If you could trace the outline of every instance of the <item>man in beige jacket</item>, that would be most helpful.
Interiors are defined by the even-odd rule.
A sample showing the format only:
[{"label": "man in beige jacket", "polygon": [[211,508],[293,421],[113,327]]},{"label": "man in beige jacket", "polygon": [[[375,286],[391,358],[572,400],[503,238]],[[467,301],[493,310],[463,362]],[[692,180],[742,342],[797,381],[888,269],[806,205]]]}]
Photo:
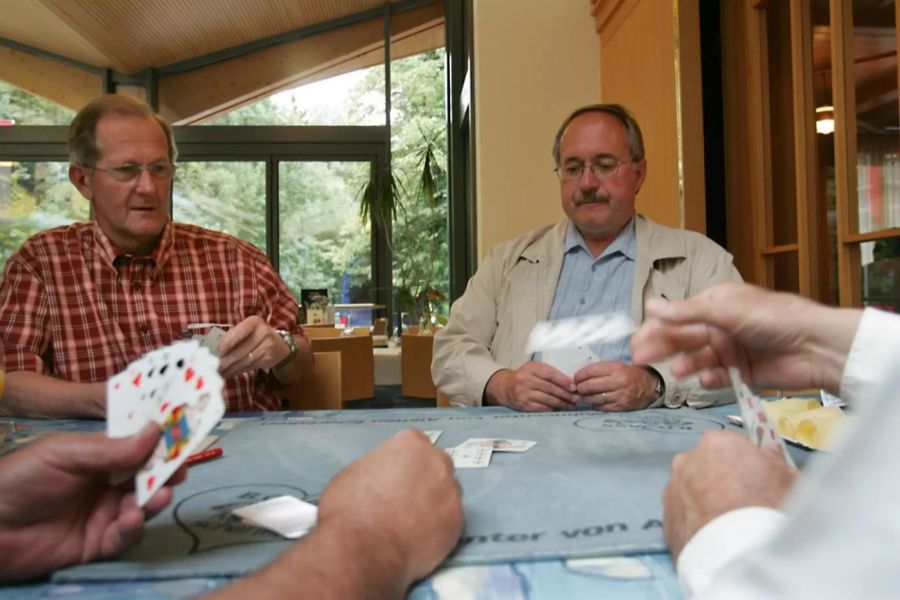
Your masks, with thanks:
[{"label": "man in beige jacket", "polygon": [[436,336],[432,373],[437,386],[456,406],[505,405],[519,410],[540,411],[567,409],[586,404],[603,411],[636,410],[656,406],[706,406],[722,399],[722,393],[705,392],[695,380],[674,381],[665,364],[633,365],[626,342],[590,346],[590,361],[570,376],[524,352],[527,338],[535,322],[612,311],[629,312],[636,324],[643,321],[643,304],[649,298],[683,299],[717,283],[741,280],[728,252],[698,233],[661,226],[635,213],[635,198],[645,178],[647,169],[640,127],[621,105],[608,104],[579,108],[564,121],[556,136],[553,153],[560,181],[562,207],[568,220],[541,228],[495,247],[470,281],[464,294],[452,307],[449,325]]}]

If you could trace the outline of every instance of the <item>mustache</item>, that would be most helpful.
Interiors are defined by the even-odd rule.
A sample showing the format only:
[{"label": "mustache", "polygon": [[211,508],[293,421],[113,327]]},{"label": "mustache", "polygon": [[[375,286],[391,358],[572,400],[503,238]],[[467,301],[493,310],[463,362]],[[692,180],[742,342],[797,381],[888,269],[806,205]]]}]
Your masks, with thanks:
[{"label": "mustache", "polygon": [[610,199],[609,195],[597,192],[590,192],[586,193],[582,192],[575,196],[573,200],[576,207],[587,204],[600,203],[608,203]]}]

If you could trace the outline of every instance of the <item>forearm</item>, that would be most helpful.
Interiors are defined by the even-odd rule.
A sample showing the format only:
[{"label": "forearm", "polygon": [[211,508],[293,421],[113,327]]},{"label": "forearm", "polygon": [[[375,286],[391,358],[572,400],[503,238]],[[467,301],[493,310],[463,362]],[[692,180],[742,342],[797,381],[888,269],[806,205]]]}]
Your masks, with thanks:
[{"label": "forearm", "polygon": [[435,337],[434,355],[431,372],[436,386],[453,400],[469,406],[480,406],[485,398],[486,389],[492,377],[504,367],[496,361],[490,352],[489,343],[474,338],[451,324],[447,329],[439,332]]},{"label": "forearm", "polygon": [[504,406],[509,404],[514,390],[515,376],[514,372],[508,369],[502,369],[495,372],[490,378],[485,386],[482,401],[484,405],[495,405]]},{"label": "forearm", "polygon": [[[847,359],[863,313],[854,309],[839,309],[813,304],[815,310],[803,311],[802,329],[807,332],[810,351],[820,372],[820,386],[833,394],[838,394]],[[827,323],[827,327],[822,325]]]},{"label": "forearm", "polygon": [[285,552],[274,562],[262,570],[213,595],[213,600],[243,599],[249,597],[258,600],[287,598],[324,600],[337,599],[377,598],[381,599],[404,598],[410,583],[401,562],[369,539],[332,527],[320,527]]},{"label": "forearm", "polygon": [[18,371],[6,374],[6,386],[0,401],[0,414],[5,415],[38,418],[76,418],[81,417],[104,418],[106,402],[105,382],[95,383],[74,383],[33,372]]}]

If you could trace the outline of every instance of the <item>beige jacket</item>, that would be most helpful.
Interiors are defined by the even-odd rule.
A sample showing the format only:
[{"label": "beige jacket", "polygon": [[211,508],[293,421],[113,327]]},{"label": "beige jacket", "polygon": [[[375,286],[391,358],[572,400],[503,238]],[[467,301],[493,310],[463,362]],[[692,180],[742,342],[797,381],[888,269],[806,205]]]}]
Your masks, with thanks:
[{"label": "beige jacket", "polygon": [[[515,369],[532,358],[525,351],[528,336],[535,323],[548,319],[563,261],[564,242],[567,220],[557,224],[538,229],[495,247],[468,283],[466,291],[452,306],[448,325],[435,336],[432,375],[437,386],[456,406],[480,406],[487,382],[494,373],[505,368]],[[741,280],[730,255],[714,242],[695,232],[664,227],[638,214],[635,225],[637,252],[632,297],[631,316],[635,323],[642,323],[644,302],[650,298],[685,299],[717,283]],[[653,364],[665,380],[666,392],[662,404],[673,408],[683,404],[698,407],[734,400],[730,393],[704,391],[695,378],[674,380],[666,363]]]}]

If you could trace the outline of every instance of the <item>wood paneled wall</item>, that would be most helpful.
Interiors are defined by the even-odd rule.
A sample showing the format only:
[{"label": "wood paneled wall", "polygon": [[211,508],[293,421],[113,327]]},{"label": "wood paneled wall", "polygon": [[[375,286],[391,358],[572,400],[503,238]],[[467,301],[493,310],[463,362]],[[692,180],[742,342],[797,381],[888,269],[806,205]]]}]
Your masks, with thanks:
[{"label": "wood paneled wall", "polygon": [[698,0],[592,0],[597,32],[600,37],[601,76],[600,83],[602,101],[620,103],[629,109],[641,125],[648,164],[648,177],[637,200],[638,210],[662,224],[706,232],[706,198],[704,177],[702,99]]}]

